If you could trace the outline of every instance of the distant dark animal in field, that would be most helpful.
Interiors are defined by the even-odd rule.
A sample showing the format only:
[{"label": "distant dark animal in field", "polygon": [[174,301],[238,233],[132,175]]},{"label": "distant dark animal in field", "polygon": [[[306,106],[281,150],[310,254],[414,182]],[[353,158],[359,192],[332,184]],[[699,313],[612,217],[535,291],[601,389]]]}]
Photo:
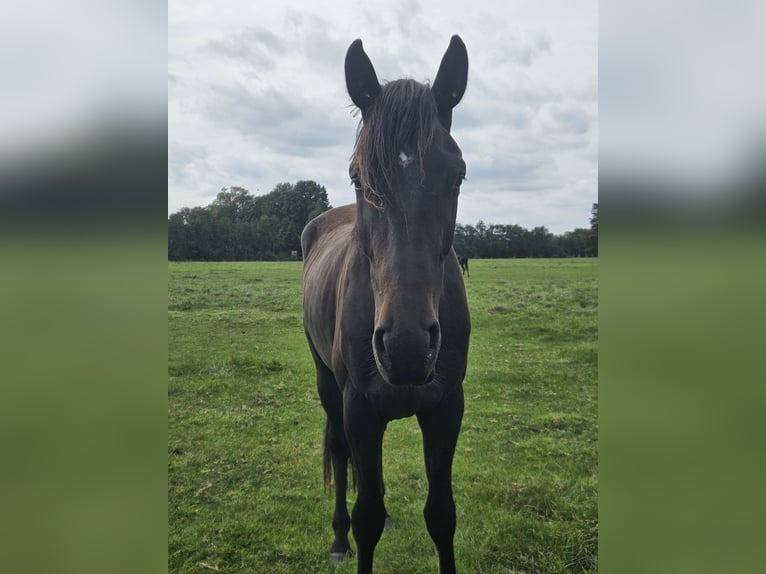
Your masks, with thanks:
[{"label": "distant dark animal in field", "polygon": [[458,254],[457,257],[458,261],[464,275],[468,274],[467,275],[470,279],[470,274],[468,266],[468,257],[464,255]]},{"label": "distant dark animal in field", "polygon": [[[450,134],[453,107],[460,102],[466,88],[468,63],[466,48],[459,36],[453,36],[431,87],[406,78],[381,85],[360,40],[353,41],[346,54],[345,71],[348,93],[363,115],[348,173],[356,189],[356,203],[327,211],[307,224],[302,235],[304,328],[316,368],[318,393],[327,415],[325,431],[325,482],[335,481],[334,539],[329,554],[337,561],[351,554],[347,531],[352,527],[358,553],[357,573],[372,573],[374,551],[387,521],[382,473],[382,439],[389,420],[416,415],[421,429],[429,491],[424,511],[427,528],[437,548],[441,574],[455,573],[454,544],[456,516],[452,492],[452,463],[464,408],[462,383],[466,370],[470,323],[465,290],[453,244],[459,188],[466,172],[460,149]],[[350,518],[346,503],[348,458],[352,461],[358,495]]]}]

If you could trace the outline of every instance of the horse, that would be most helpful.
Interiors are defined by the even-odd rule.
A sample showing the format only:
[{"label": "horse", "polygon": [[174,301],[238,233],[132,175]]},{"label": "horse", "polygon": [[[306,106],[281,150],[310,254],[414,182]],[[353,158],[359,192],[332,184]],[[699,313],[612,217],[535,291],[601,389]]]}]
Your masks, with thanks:
[{"label": "horse", "polygon": [[468,267],[468,257],[464,255],[458,253],[457,257],[458,261],[463,273],[463,276],[467,274],[470,279],[470,273]]},{"label": "horse", "polygon": [[[382,439],[389,421],[415,415],[422,433],[428,493],[423,511],[428,531],[435,544],[442,574],[455,573],[454,542],[456,515],[452,491],[452,464],[464,409],[463,379],[466,372],[470,325],[466,294],[453,244],[459,190],[467,169],[460,149],[450,133],[453,109],[461,100],[467,85],[468,58],[464,42],[455,34],[445,52],[432,86],[405,78],[381,84],[359,38],[350,44],[345,57],[346,88],[361,117],[348,171],[357,196],[354,203],[327,211],[307,224],[300,238],[304,260],[302,280],[304,330],[316,369],[316,382],[320,401],[326,413],[324,444],[324,486],[335,483],[335,505],[332,523],[335,537],[329,551],[334,562],[352,555],[348,537],[350,526],[356,543],[358,574],[372,573],[374,550],[389,519],[385,506],[382,470]],[[358,494],[350,516],[346,504],[348,458]]]}]

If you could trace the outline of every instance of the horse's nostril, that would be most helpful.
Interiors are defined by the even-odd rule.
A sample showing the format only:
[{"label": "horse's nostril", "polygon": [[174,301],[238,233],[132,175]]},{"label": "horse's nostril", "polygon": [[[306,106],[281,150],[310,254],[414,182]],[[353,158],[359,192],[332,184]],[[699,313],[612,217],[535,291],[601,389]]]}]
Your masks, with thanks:
[{"label": "horse's nostril", "polygon": [[376,357],[381,366],[388,372],[391,368],[391,363],[386,349],[385,340],[385,335],[387,331],[385,328],[378,328],[374,330],[373,339],[373,350]]},{"label": "horse's nostril", "polygon": [[428,327],[429,339],[429,344],[424,363],[426,369],[430,369],[433,365],[435,361],[439,351],[441,339],[440,327],[438,322],[434,322]]},{"label": "horse's nostril", "polygon": [[440,345],[441,337],[439,322],[435,322],[430,325],[428,329],[429,335],[429,351],[437,352]]}]

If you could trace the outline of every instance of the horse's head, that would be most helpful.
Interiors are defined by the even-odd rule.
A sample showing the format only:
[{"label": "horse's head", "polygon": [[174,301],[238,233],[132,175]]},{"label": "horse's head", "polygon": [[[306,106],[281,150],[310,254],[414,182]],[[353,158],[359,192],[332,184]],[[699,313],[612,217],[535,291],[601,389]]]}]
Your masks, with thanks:
[{"label": "horse's head", "polygon": [[375,306],[375,322],[372,347],[378,369],[385,380],[394,385],[427,383],[432,378],[441,343],[441,332],[438,320],[445,262],[451,251],[456,220],[458,194],[466,170],[460,149],[450,134],[453,107],[459,103],[466,89],[468,62],[465,46],[459,36],[453,36],[431,87],[412,80],[399,80],[380,85],[373,66],[358,39],[352,43],[346,55],[345,70],[348,91],[355,105],[361,110],[362,118],[349,171],[356,188],[357,218],[356,233],[360,248],[368,259]]}]

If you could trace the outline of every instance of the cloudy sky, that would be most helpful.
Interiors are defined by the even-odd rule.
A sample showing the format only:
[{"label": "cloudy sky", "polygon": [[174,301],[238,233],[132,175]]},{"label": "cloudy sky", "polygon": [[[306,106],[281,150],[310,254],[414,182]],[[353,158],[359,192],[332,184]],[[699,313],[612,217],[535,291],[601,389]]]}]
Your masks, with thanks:
[{"label": "cloudy sky", "polygon": [[452,34],[459,34],[467,46],[470,64],[468,90],[454,114],[452,133],[463,151],[468,178],[462,187],[458,222],[516,223],[530,228],[541,224],[556,233],[587,226],[591,204],[597,201],[598,153],[597,1],[548,0],[459,2],[455,0],[393,0],[368,2],[289,0],[281,2],[170,0],[168,22],[168,211],[210,204],[222,187],[242,186],[254,194],[269,193],[278,182],[311,179],[325,186],[333,207],[354,201],[346,170],[358,122],[345,89],[343,66],[346,49],[355,38],[361,38],[381,81],[407,77],[421,81],[432,80]]}]

